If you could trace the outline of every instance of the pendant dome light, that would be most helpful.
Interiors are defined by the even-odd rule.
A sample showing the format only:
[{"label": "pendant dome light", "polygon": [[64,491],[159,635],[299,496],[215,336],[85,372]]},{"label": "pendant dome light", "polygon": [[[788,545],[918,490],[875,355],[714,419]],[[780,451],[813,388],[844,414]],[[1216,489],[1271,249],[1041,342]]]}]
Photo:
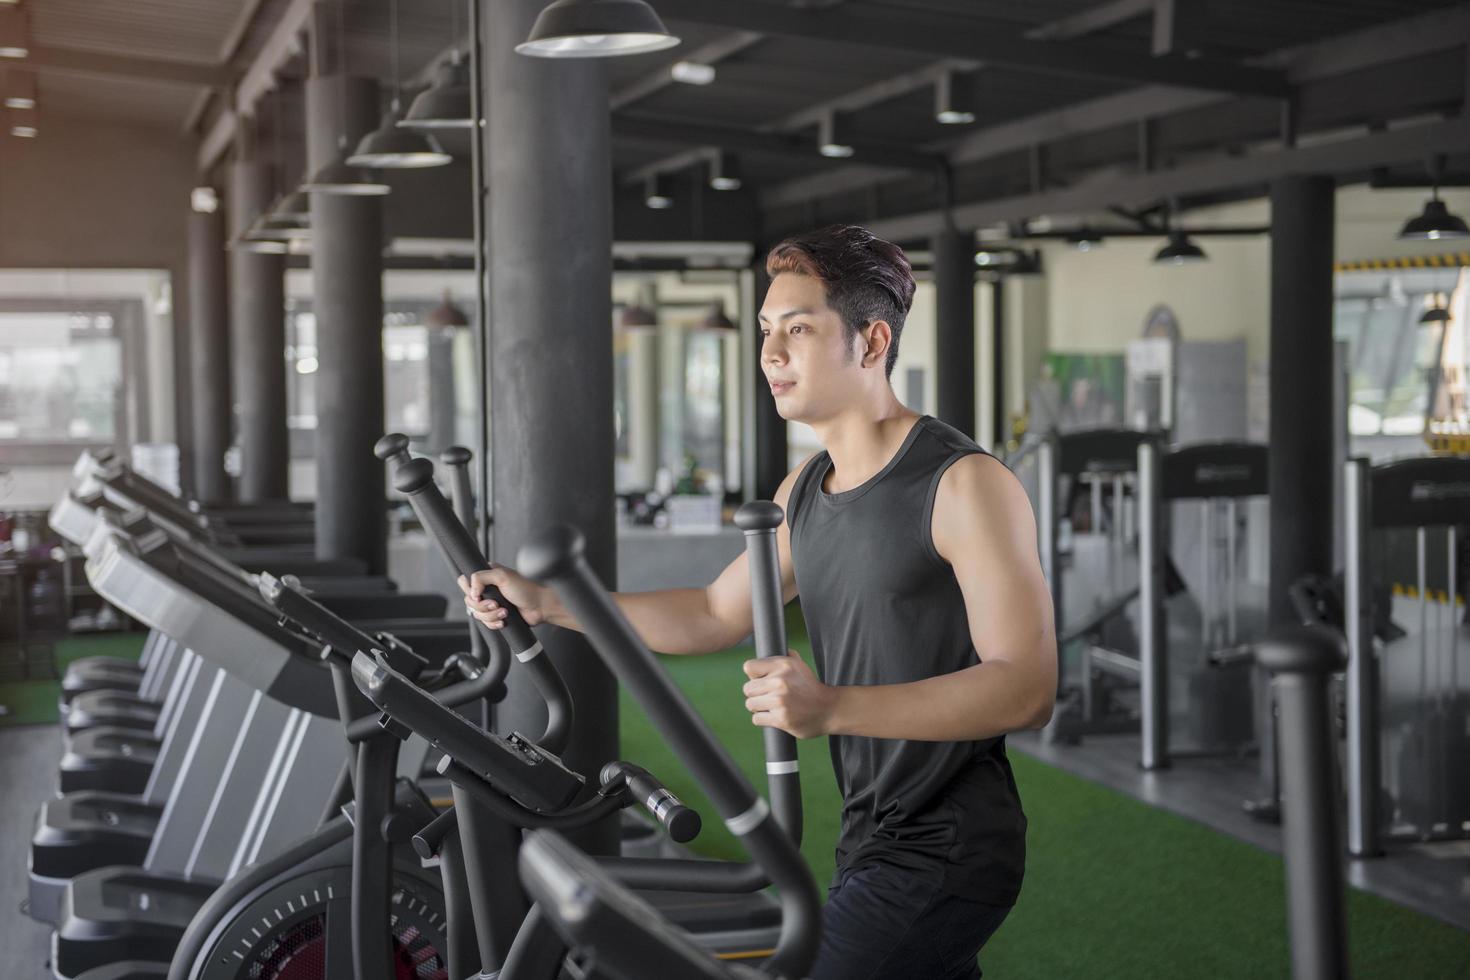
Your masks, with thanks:
[{"label": "pendant dome light", "polygon": [[516,47],[516,51],[524,55],[551,58],[583,58],[621,56],[662,50],[678,44],[680,39],[671,35],[654,10],[645,0],[555,0],[538,16],[526,41]]},{"label": "pendant dome light", "polygon": [[463,309],[453,302],[450,291],[445,289],[441,303],[426,314],[424,320],[428,327],[441,330],[446,329],[464,328],[470,325],[469,317]]},{"label": "pendant dome light", "polygon": [[390,0],[390,54],[393,92],[389,110],[384,116],[379,127],[362,138],[346,161],[351,166],[385,169],[419,169],[449,164],[453,160],[430,135],[398,127],[397,122],[400,115],[400,83],[398,61],[398,0]]},{"label": "pendant dome light", "polygon": [[[338,155],[313,173],[298,187],[301,192],[348,196],[384,196],[391,192],[391,187],[382,181],[373,179],[364,171],[346,163],[347,147],[346,133],[342,132],[338,139]],[[338,50],[344,52],[344,61],[341,72],[344,82],[346,77],[345,52],[345,17],[343,11],[344,4],[338,3],[337,8]],[[345,85],[339,86],[341,118],[345,121],[347,114]]]},{"label": "pendant dome light", "polygon": [[1460,216],[1451,213],[1439,197],[1439,185],[1444,163],[1443,157],[1436,155],[1430,158],[1428,170],[1431,181],[1431,197],[1425,204],[1421,213],[1408,220],[1397,235],[1400,240],[1431,240],[1462,239],[1470,237],[1470,228]]},{"label": "pendant dome light", "polygon": [[1397,235],[1400,240],[1431,240],[1462,239],[1470,237],[1470,228],[1461,217],[1448,211],[1447,206],[1439,199],[1437,185],[1430,200],[1426,202],[1421,213],[1408,220]]},{"label": "pendant dome light", "polygon": [[29,27],[29,16],[26,8],[13,4],[0,4],[0,58],[17,59],[26,59],[30,52]]},{"label": "pendant dome light", "polygon": [[[472,103],[468,69],[456,46],[449,60],[439,65],[435,72],[433,83],[413,100],[407,112],[397,125],[404,128],[425,130],[473,128],[475,114]],[[452,31],[452,42],[457,45],[460,40],[458,13],[461,0],[450,0]]]},{"label": "pendant dome light", "polygon": [[1205,261],[1208,257],[1203,249],[1199,246],[1182,231],[1174,231],[1169,234],[1168,242],[1154,255],[1154,263],[1182,265]]},{"label": "pendant dome light", "polygon": [[738,327],[727,315],[723,301],[714,303],[710,311],[700,324],[700,328],[704,330],[719,333],[725,333],[737,331]]}]

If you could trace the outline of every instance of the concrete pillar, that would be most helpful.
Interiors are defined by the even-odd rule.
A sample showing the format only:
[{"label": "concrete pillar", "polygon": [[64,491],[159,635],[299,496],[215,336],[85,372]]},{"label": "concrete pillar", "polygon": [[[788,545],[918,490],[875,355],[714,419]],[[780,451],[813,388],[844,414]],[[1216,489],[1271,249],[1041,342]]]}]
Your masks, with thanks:
[{"label": "concrete pillar", "polygon": [[628,334],[629,356],[628,384],[630,416],[627,421],[634,486],[645,489],[653,487],[659,463],[660,431],[660,400],[659,339],[657,332],[639,330]]},{"label": "concrete pillar", "polygon": [[217,209],[212,212],[191,212],[188,233],[189,261],[188,296],[193,492],[202,501],[228,501],[231,496],[230,482],[222,463],[230,442],[230,398],[229,303],[227,289],[224,213]]},{"label": "concrete pillar", "polygon": [[[482,132],[488,187],[488,269],[491,304],[489,409],[495,556],[509,563],[529,536],[556,522],[574,523],[585,534],[589,564],[610,587],[615,584],[612,403],[610,132],[606,65],[597,60],[542,60],[513,53],[544,6],[541,0],[480,0],[487,125]],[[537,634],[566,679],[578,714],[566,761],[574,770],[591,773],[618,754],[617,683],[579,634],[543,628]],[[540,732],[544,708],[521,672],[511,671],[509,697],[496,710],[498,729]],[[619,847],[616,818],[572,836],[592,853],[615,853]]]},{"label": "concrete pillar", "polygon": [[[316,377],[317,405],[317,474],[316,553],[319,558],[361,558],[374,574],[386,572],[386,504],[385,469],[371,451],[384,429],[384,371],[382,345],[382,198],[316,193],[311,194],[313,309],[315,313],[319,365]],[[379,100],[377,81],[334,74],[306,82],[308,172],[312,172],[339,156],[343,134],[348,148],[378,124]]]},{"label": "concrete pillar", "polygon": [[[237,497],[245,502],[287,499],[289,447],[286,419],[284,256],[252,253],[238,248],[230,251],[230,347],[237,439],[242,455]],[[274,191],[270,165],[250,159],[235,162],[230,169],[230,225],[232,237],[239,236],[271,201]]]},{"label": "concrete pillar", "polygon": [[936,306],[937,418],[972,437],[976,435],[974,233],[946,231],[934,236],[932,241]]},{"label": "concrete pillar", "polygon": [[1269,400],[1270,499],[1269,622],[1272,627],[1290,625],[1296,620],[1287,594],[1291,584],[1303,574],[1332,572],[1334,465],[1333,400],[1333,267],[1335,182],[1326,177],[1286,177],[1272,183],[1271,298]]},{"label": "concrete pillar", "polygon": [[428,330],[427,364],[429,379],[430,446],[435,453],[456,444],[456,392],[454,359],[455,341],[455,328],[432,328]]},{"label": "concrete pillar", "polygon": [[[789,470],[787,422],[778,412],[760,361],[762,338],[758,320],[753,341],[755,365],[753,393],[755,426],[755,499],[771,500]],[[754,273],[754,309],[758,315],[771,282],[765,272],[765,250],[758,247],[756,257],[757,266]]]}]

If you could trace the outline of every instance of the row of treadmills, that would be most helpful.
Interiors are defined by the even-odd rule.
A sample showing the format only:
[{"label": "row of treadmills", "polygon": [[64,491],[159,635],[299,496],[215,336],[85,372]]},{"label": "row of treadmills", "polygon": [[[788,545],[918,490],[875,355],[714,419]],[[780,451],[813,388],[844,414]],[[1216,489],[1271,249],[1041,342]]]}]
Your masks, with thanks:
[{"label": "row of treadmills", "polygon": [[[208,509],[179,499],[108,454],[85,454],[76,462],[71,490],[50,512],[52,529],[85,550],[88,580],[100,595],[151,630],[139,663],[94,657],[72,663],[61,684],[66,744],[55,795],[37,814],[31,849],[29,915],[53,928],[51,967],[56,977],[92,980],[150,980],[206,974],[170,963],[192,919],[223,883],[259,862],[282,855],[333,815],[342,801],[347,747],[329,672],[308,639],[286,627],[261,594],[254,572],[296,576],[316,600],[366,633],[389,632],[432,662],[469,650],[464,619],[449,619],[442,593],[407,593],[353,561],[314,558],[311,508],[293,504]],[[778,931],[779,909],[767,894],[659,901],[658,905],[714,951],[770,948]],[[399,754],[399,775],[418,779],[432,798],[434,751],[415,735]],[[625,854],[667,853],[672,846],[638,821],[625,821]],[[242,962],[229,976],[309,978],[300,961],[279,970]],[[336,884],[346,901],[350,875]]]}]

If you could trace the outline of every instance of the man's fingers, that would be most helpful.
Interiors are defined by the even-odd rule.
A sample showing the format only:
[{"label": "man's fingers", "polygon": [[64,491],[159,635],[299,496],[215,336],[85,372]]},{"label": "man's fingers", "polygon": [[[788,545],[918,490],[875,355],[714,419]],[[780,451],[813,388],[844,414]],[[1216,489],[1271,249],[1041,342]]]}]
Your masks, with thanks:
[{"label": "man's fingers", "polygon": [[748,677],[753,679],[765,676],[772,670],[771,661],[760,659],[744,661],[743,668]]}]

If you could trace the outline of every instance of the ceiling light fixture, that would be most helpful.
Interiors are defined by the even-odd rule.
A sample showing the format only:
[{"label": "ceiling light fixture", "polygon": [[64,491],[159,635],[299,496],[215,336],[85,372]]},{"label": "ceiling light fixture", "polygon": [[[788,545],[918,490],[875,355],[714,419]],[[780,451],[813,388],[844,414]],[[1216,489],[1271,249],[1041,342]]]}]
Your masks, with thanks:
[{"label": "ceiling light fixture", "polygon": [[453,160],[430,135],[395,125],[401,115],[397,0],[390,0],[390,60],[392,76],[392,96],[389,109],[377,129],[363,136],[346,162],[351,166],[387,169],[416,169],[447,165]]},{"label": "ceiling light fixture", "polygon": [[1066,241],[1078,251],[1087,252],[1102,245],[1105,240],[1102,234],[1085,226],[1067,234]]},{"label": "ceiling light fixture", "polygon": [[664,210],[672,208],[675,204],[671,190],[671,180],[665,175],[655,174],[646,178],[644,185],[644,198],[646,206],[651,209]]},{"label": "ceiling light fixture", "polygon": [[1158,250],[1153,259],[1155,263],[1179,265],[1190,264],[1204,261],[1208,258],[1205,252],[1182,231],[1171,231],[1169,235],[1168,242]]},{"label": "ceiling light fixture", "polygon": [[943,125],[962,125],[972,123],[976,120],[977,101],[976,94],[976,73],[947,70],[937,78],[935,86],[935,120]]},{"label": "ceiling light fixture", "polygon": [[474,124],[467,68],[460,60],[457,51],[452,59],[438,67],[433,84],[414,99],[407,113],[396,123],[400,128],[425,130],[446,129],[470,129]]},{"label": "ceiling light fixture", "polygon": [[1408,220],[1397,235],[1400,240],[1430,240],[1461,239],[1470,237],[1470,229],[1461,217],[1450,212],[1438,196],[1438,188],[1436,184],[1430,200],[1426,202],[1421,213]]},{"label": "ceiling light fixture", "polygon": [[679,44],[679,38],[671,35],[651,6],[643,0],[556,0],[540,12],[526,41],[516,46],[516,51],[522,55],[551,58],[585,58],[629,55],[661,50]]},{"label": "ceiling light fixture", "polygon": [[23,59],[28,57],[30,48],[28,11],[16,5],[7,5],[0,8],[0,58]]},{"label": "ceiling light fixture", "polygon": [[716,191],[732,191],[740,189],[742,185],[739,162],[733,155],[723,150],[717,150],[712,153],[709,163],[709,186]]},{"label": "ceiling light fixture", "polygon": [[818,130],[818,145],[820,153],[825,157],[837,159],[849,158],[853,156],[855,151],[850,138],[851,123],[846,115],[834,111],[826,114],[820,120]]},{"label": "ceiling light fixture", "polygon": [[721,333],[739,330],[737,325],[726,314],[723,300],[715,303],[707,316],[702,320],[700,325],[701,329]]},{"label": "ceiling light fixture", "polygon": [[464,328],[470,325],[468,316],[463,309],[453,302],[450,291],[445,289],[441,303],[426,314],[424,318],[425,324],[431,328],[444,329]]},{"label": "ceiling light fixture", "polygon": [[37,105],[37,84],[35,72],[13,69],[5,72],[5,93],[4,104],[6,108],[17,109],[34,109]]},{"label": "ceiling light fixture", "polygon": [[[347,153],[347,135],[344,130],[338,137],[338,155],[313,173],[297,188],[302,192],[349,196],[384,196],[391,192],[391,186],[381,181],[369,177],[365,171],[351,166],[345,160]],[[348,119],[346,84],[348,74],[344,3],[337,3],[337,49],[344,53],[338,75],[339,119]],[[313,64],[313,76],[319,77],[320,65]]]},{"label": "ceiling light fixture", "polygon": [[670,69],[670,76],[672,80],[680,83],[701,86],[709,85],[716,80],[716,69],[713,65],[695,62],[680,61],[673,64]]}]

